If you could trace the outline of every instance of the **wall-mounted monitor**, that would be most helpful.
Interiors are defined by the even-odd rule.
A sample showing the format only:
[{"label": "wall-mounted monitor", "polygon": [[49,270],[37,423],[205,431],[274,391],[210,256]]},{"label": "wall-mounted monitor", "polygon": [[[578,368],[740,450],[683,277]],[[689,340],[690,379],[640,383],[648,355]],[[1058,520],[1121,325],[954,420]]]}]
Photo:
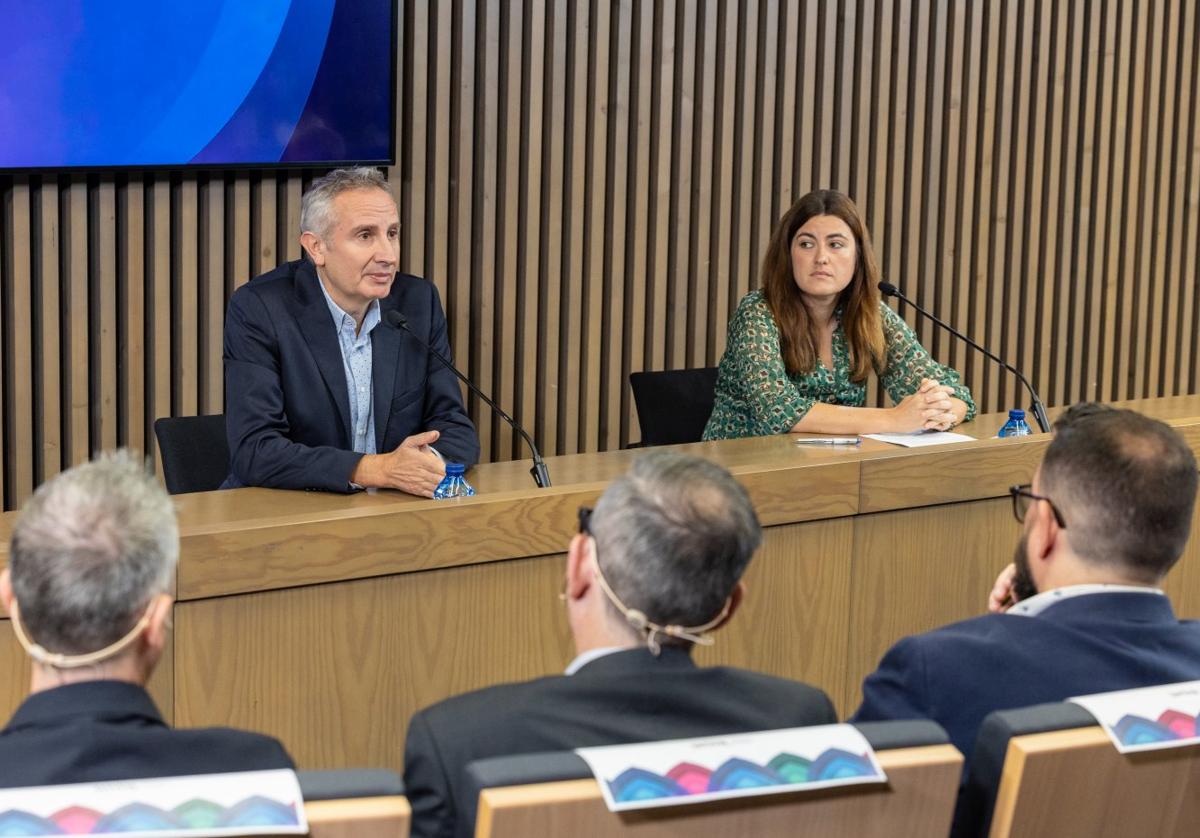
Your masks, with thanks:
[{"label": "wall-mounted monitor", "polygon": [[5,32],[0,57],[0,170],[132,167],[325,166],[348,162],[386,164],[394,162],[395,44],[395,0],[0,0],[0,16]]}]

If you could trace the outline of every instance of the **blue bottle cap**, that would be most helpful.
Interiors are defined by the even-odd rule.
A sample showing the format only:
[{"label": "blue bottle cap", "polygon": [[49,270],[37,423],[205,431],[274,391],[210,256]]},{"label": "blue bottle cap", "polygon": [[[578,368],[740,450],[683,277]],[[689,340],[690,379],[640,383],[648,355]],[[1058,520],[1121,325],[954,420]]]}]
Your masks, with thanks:
[{"label": "blue bottle cap", "polygon": [[1010,420],[1018,420],[1025,421],[1025,411],[1022,409],[1011,409],[1009,412],[1009,416]]},{"label": "blue bottle cap", "polygon": [[464,475],[465,471],[465,467],[462,463],[445,462],[446,476],[456,476],[460,477]]}]

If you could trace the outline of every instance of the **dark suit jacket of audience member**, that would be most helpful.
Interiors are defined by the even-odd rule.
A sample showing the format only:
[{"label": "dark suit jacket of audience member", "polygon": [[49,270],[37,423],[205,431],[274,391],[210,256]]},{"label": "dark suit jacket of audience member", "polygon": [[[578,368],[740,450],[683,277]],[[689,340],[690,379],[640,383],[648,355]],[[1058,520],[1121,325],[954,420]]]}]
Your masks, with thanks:
[{"label": "dark suit jacket of audience member", "polygon": [[[224,341],[226,420],[232,471],[222,488],[252,485],[278,488],[350,491],[349,478],[360,456],[353,451],[348,390],[338,335],[313,265],[304,259],[287,263],[245,284],[232,295],[226,317]],[[471,466],[478,460],[480,449],[475,428],[465,412],[457,379],[410,335],[382,321],[372,332],[372,392],[377,453],[391,452],[409,435],[429,430],[442,432],[435,446],[445,459]],[[397,309],[407,317],[409,328],[449,359],[450,354],[445,317],[435,285],[421,278],[398,273],[388,296],[380,301],[380,316]]]},{"label": "dark suit jacket of audience member", "polygon": [[32,694],[22,703],[0,735],[0,787],[6,788],[214,773],[293,768],[293,762],[278,740],[260,734],[223,728],[193,729],[172,729],[165,724],[145,689],[121,681],[95,681],[68,685]]},{"label": "dark suit jacket of audience member", "polygon": [[851,721],[926,718],[942,724],[956,747],[969,756],[982,719],[992,711],[1060,701],[1073,696],[1200,679],[1200,622],[1177,620],[1167,597],[1137,593],[1099,593],[1064,599],[1033,617],[1003,614],[981,616],[900,641],[884,657],[878,669],[863,682],[864,701]]},{"label": "dark suit jacket of audience member", "polygon": [[657,660],[645,648],[614,653],[592,661],[571,676],[552,676],[530,682],[496,686],[445,700],[414,715],[407,733],[404,786],[413,810],[412,836],[470,836],[470,818],[458,815],[474,811],[475,802],[463,799],[462,776],[466,765],[474,760],[496,756],[832,723],[838,719],[826,694],[804,684],[733,668],[698,668],[684,649],[666,647]]}]

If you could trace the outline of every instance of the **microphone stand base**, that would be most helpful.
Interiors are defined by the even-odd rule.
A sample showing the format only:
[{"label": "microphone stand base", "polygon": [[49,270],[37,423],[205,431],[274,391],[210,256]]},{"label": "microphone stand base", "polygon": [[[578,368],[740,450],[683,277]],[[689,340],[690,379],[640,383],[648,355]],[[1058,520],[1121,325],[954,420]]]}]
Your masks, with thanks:
[{"label": "microphone stand base", "polygon": [[536,484],[540,488],[547,488],[551,487],[551,483],[547,467],[545,463],[541,461],[535,461],[530,471]]}]

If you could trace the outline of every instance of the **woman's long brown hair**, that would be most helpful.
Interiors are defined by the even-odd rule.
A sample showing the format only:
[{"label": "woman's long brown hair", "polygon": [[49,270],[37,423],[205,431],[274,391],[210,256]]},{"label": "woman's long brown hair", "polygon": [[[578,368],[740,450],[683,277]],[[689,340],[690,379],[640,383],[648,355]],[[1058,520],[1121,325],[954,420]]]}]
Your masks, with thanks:
[{"label": "woman's long brown hair", "polygon": [[779,329],[782,355],[787,372],[792,375],[812,373],[818,362],[817,329],[793,275],[791,252],[792,240],[798,230],[811,218],[822,215],[834,216],[845,222],[855,238],[857,257],[853,278],[838,298],[842,310],[842,326],[848,342],[851,359],[851,380],[864,381],[873,368],[882,373],[885,362],[884,338],[879,310],[880,295],[878,290],[879,272],[867,229],[855,204],[844,194],[831,190],[815,190],[800,198],[783,216],[773,233],[764,258],[762,273],[762,286],[765,300]]}]

